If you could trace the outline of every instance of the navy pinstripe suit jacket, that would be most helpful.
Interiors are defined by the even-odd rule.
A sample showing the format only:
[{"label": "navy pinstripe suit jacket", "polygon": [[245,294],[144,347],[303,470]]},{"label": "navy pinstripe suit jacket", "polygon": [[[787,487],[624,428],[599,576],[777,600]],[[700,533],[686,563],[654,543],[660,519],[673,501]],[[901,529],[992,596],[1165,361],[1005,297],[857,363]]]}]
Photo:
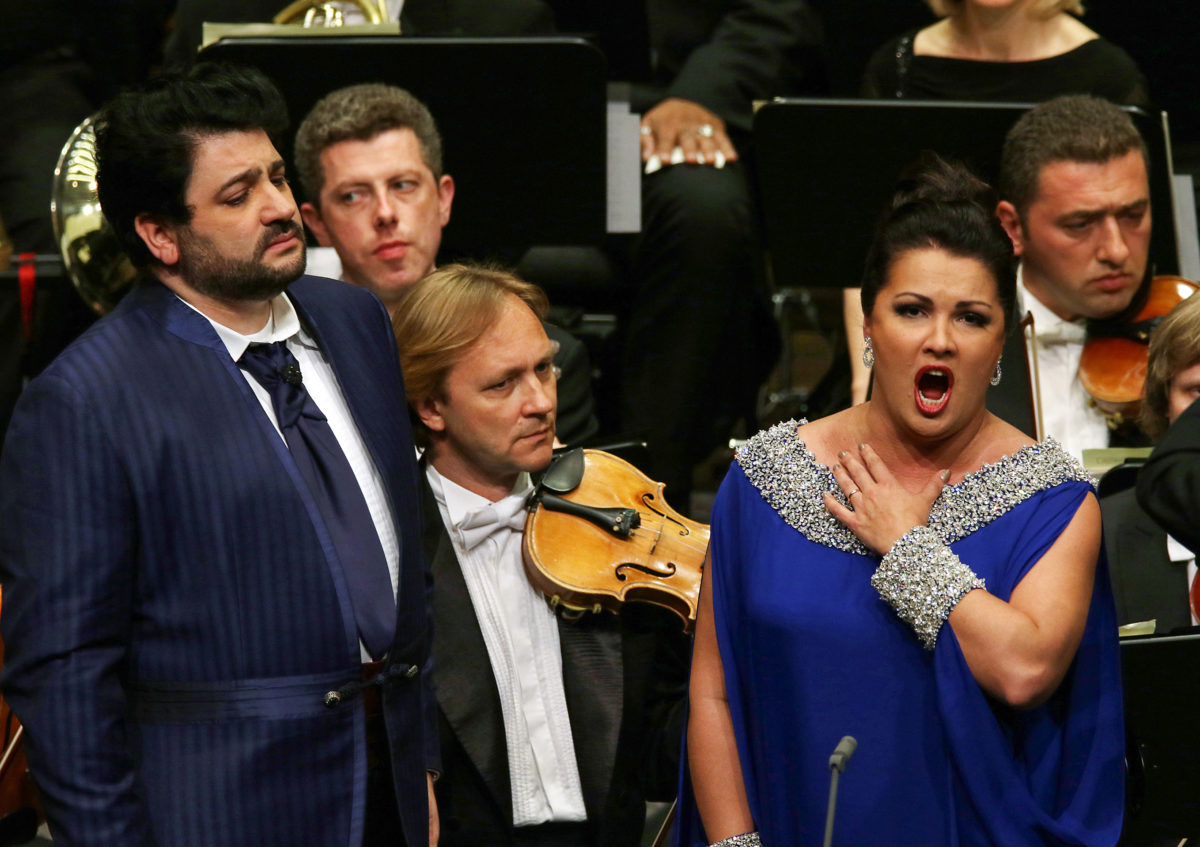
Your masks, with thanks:
[{"label": "navy pinstripe suit jacket", "polygon": [[[357,695],[327,708],[324,694],[359,678],[359,645],[347,589],[324,525],[283,444],[209,323],[155,281],[138,287],[55,361],[22,395],[0,459],[0,576],[3,580],[4,692],[26,729],[30,765],[42,790],[56,843],[67,845],[255,845],[360,845],[365,787],[364,719]],[[402,547],[397,630],[383,693],[399,806],[409,846],[426,844],[426,768],[437,764],[435,713],[429,687],[428,573],[421,548],[415,464],[398,360],[385,310],[372,294],[345,284],[302,276],[288,293],[332,365],[359,429],[385,482]]]}]

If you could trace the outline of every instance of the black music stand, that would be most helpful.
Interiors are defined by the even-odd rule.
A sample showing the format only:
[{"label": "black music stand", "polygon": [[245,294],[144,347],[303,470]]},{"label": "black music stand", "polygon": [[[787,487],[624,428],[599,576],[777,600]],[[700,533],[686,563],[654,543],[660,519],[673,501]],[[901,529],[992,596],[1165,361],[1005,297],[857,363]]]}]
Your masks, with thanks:
[{"label": "black music stand", "polygon": [[[854,287],[860,284],[866,252],[877,220],[889,200],[900,173],[926,149],[964,162],[989,183],[995,184],[1004,137],[1011,125],[1034,104],[981,102],[892,100],[781,99],[764,104],[755,114],[754,129],[769,251],[776,285],[798,287]],[[1149,115],[1136,108],[1127,107],[1149,150],[1151,200],[1155,220],[1149,257],[1158,274],[1179,272],[1164,114]]]},{"label": "black music stand", "polygon": [[1175,839],[1200,835],[1200,724],[1195,717],[1200,698],[1200,678],[1193,672],[1200,662],[1200,632],[1187,635],[1122,639],[1121,648],[1126,726],[1129,739],[1126,832],[1144,832]]},{"label": "black music stand", "polygon": [[[417,38],[398,36],[298,36],[228,37],[208,46],[199,55],[201,60],[219,60],[257,67],[275,82],[285,97],[294,129],[318,99],[338,88],[362,82],[383,82],[404,87],[429,106],[443,138],[445,170],[455,178],[457,190],[450,222],[443,234],[441,259],[495,257],[514,262],[532,244],[598,244],[604,238],[606,215],[606,68],[603,54],[581,38]],[[291,163],[292,137],[280,152]]]}]

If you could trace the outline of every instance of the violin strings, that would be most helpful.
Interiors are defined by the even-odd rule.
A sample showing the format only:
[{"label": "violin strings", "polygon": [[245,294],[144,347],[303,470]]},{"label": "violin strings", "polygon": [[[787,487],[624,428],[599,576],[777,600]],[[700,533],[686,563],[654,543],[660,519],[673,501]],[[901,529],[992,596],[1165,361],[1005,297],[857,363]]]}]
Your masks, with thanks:
[{"label": "violin strings", "polygon": [[675,534],[668,534],[644,526],[631,531],[631,536],[653,540],[669,538],[671,542],[694,551],[705,551],[709,545],[707,540],[700,542],[695,541],[692,536],[686,536]]}]

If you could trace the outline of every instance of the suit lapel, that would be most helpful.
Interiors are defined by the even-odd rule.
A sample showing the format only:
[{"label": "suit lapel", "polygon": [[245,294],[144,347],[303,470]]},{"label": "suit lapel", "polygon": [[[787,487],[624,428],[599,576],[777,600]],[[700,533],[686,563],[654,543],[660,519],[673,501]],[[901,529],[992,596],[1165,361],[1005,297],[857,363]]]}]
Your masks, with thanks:
[{"label": "suit lapel", "polygon": [[1184,564],[1172,562],[1167,556],[1165,531],[1160,528],[1139,508],[1131,508],[1132,519],[1118,539],[1120,561],[1126,563],[1124,589],[1131,600],[1128,605],[1139,619],[1157,617],[1161,633],[1166,633],[1178,627],[1189,626],[1191,621],[1187,598],[1186,568]]},{"label": "suit lapel", "polygon": [[486,647],[460,566],[441,518],[441,513],[422,471],[420,478],[425,525],[423,535],[426,556],[431,563],[434,582],[434,684],[439,707],[459,742],[484,780],[505,817],[508,828],[512,826],[512,801],[505,731],[500,701]]},{"label": "suit lapel", "polygon": [[574,623],[559,619],[559,628],[565,693],[575,750],[588,817],[593,821],[602,820],[613,775],[622,717],[624,694],[622,642],[618,618],[607,613],[589,615]]},{"label": "suit lapel", "polygon": [[[325,320],[319,303],[313,303],[316,294],[298,283],[287,291],[306,329],[310,332],[331,367],[358,430],[386,484],[390,482],[390,476],[384,469],[396,466],[397,451],[411,446],[411,437],[403,437],[410,431],[403,397],[387,397],[380,389],[379,378],[357,339],[372,335],[365,326],[347,334],[340,323]],[[396,503],[396,492],[389,491],[392,501]]]},{"label": "suit lapel", "polygon": [[[397,488],[412,478],[403,472],[415,473],[415,461],[411,455],[403,456],[400,451],[412,450],[412,437],[402,389],[394,397],[380,387],[391,383],[391,379],[382,379],[377,369],[378,348],[366,340],[374,337],[370,327],[357,327],[352,321],[363,318],[330,301],[324,289],[309,284],[308,277],[301,277],[287,292],[306,330],[313,338],[332,370],[355,425],[382,482],[390,505],[402,575],[416,573],[403,565],[409,555],[405,549],[406,542],[417,537],[419,526],[416,509],[411,508],[410,494]],[[397,589],[397,637],[406,630],[404,615],[410,613],[422,601],[413,590],[419,586],[402,584]],[[328,320],[327,316],[336,308],[345,321]],[[382,305],[377,302],[381,330],[386,323]]]},{"label": "suit lapel", "polygon": [[300,497],[319,541],[334,585],[343,619],[348,655],[357,660],[359,654],[357,628],[347,586],[333,543],[312,493],[302,478],[288,449],[265,414],[237,365],[208,320],[193,308],[182,301],[170,289],[158,282],[147,282],[137,287],[121,304],[128,302],[131,309],[144,308],[163,324],[167,331],[186,341],[209,349],[230,377],[232,389],[242,401],[247,412],[246,427],[259,432],[279,460],[281,472],[287,476]]}]

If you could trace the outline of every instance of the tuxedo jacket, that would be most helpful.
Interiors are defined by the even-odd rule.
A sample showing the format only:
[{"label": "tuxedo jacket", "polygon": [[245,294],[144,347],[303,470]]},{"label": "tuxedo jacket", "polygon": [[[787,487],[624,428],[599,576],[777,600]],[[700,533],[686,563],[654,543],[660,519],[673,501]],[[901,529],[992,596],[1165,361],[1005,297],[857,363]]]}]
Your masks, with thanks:
[{"label": "tuxedo jacket", "polygon": [[1127,489],[1101,499],[1105,545],[1120,624],[1157,619],[1157,633],[1165,634],[1176,628],[1191,626],[1188,596],[1187,570],[1184,562],[1172,562],[1167,555],[1167,534],[1136,502],[1134,489]]},{"label": "tuxedo jacket", "polygon": [[[640,843],[646,800],[671,799],[677,783],[689,646],[673,613],[632,603],[620,617],[607,613],[586,616],[577,622],[559,621],[565,695],[592,841],[597,845],[635,847]],[[512,805],[506,740],[500,701],[487,650],[455,552],[428,484],[422,478],[425,549],[434,574],[434,673],[443,771],[435,785],[440,819],[442,847],[498,847],[512,843]]]},{"label": "tuxedo jacket", "polygon": [[[60,356],[21,396],[0,463],[0,575],[3,579],[4,693],[25,726],[29,764],[42,793],[56,845],[246,845],[361,845],[366,777],[365,721],[359,693],[325,696],[362,678],[359,639],[343,572],[320,513],[281,439],[209,322],[155,281],[142,284]],[[287,290],[303,322],[329,359],[359,431],[382,477],[401,546],[396,634],[380,684],[398,801],[408,845],[424,845],[427,838],[426,767],[436,767],[435,718],[428,682],[428,580],[420,546],[416,471],[398,361],[386,312],[373,294],[341,283],[302,277]]]},{"label": "tuxedo jacket", "polygon": [[1200,402],[1194,402],[1172,424],[1138,474],[1137,498],[1142,507],[1173,536],[1192,551],[1200,551],[1200,521],[1196,520],[1200,512]]}]

